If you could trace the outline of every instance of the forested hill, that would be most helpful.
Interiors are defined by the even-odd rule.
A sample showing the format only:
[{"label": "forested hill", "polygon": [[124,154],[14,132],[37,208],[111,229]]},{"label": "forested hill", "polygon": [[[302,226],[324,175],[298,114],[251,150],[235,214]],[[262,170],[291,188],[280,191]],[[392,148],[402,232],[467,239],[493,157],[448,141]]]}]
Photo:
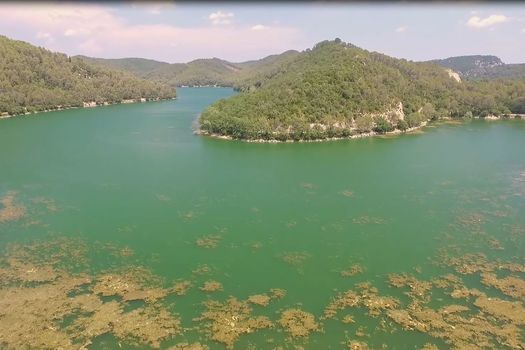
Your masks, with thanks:
[{"label": "forested hill", "polygon": [[61,53],[55,53],[43,48],[36,47],[25,42],[12,40],[0,35],[0,115],[15,115],[59,108],[82,107],[86,102],[90,105],[145,99],[145,100],[170,98],[175,97],[175,89],[163,84],[139,78],[129,73],[93,65],[85,62],[79,58],[73,58]]},{"label": "forested hill", "polygon": [[432,63],[415,63],[364,50],[336,39],[319,43],[313,49],[302,52],[258,88],[215,103],[202,113],[200,120],[201,133],[223,135],[241,139],[288,140],[321,139],[335,137],[344,137],[372,131],[380,133],[396,129],[403,130],[418,126],[427,120],[445,117],[462,117],[483,116],[491,114],[525,113],[525,85],[523,81],[459,82],[452,78],[444,68]]},{"label": "forested hill", "polygon": [[127,71],[136,75],[140,77],[145,77],[149,73],[164,66],[170,65],[169,63],[165,62],[148,59],[140,58],[109,59],[97,58],[80,55],[73,57],[79,58],[86,62],[91,64],[104,66],[108,68],[117,69]]},{"label": "forested hill", "polygon": [[136,58],[107,59],[78,56],[88,62],[99,66],[124,70],[146,79],[163,83],[174,87],[185,86],[224,86],[233,87],[242,90],[260,86],[277,72],[288,62],[300,53],[296,51],[290,50],[281,54],[269,56],[259,60],[236,63],[217,58],[205,59],[199,59],[186,63],[175,63],[171,64],[158,61]]},{"label": "forested hill", "polygon": [[525,79],[525,64],[505,64],[499,57],[487,55],[471,55],[469,56],[459,56],[429,61],[453,70],[459,74],[464,79],[476,80],[489,79]]}]

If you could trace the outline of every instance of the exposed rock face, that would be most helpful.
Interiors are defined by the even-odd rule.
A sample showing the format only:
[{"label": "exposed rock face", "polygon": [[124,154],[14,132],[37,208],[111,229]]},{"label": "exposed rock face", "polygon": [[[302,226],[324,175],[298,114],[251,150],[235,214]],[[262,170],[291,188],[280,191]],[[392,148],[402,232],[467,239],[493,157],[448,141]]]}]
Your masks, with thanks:
[{"label": "exposed rock face", "polygon": [[84,108],[91,107],[96,107],[97,105],[95,101],[92,101],[88,102],[83,102],[83,106]]},{"label": "exposed rock face", "polygon": [[461,82],[461,79],[459,74],[450,69],[446,69],[447,74],[448,72],[449,77],[450,77],[454,79],[458,82]]},{"label": "exposed rock face", "polygon": [[401,101],[398,104],[385,111],[381,113],[379,113],[369,114],[373,117],[381,117],[393,124],[395,124],[400,120],[404,120],[405,114],[404,115],[403,105]]}]

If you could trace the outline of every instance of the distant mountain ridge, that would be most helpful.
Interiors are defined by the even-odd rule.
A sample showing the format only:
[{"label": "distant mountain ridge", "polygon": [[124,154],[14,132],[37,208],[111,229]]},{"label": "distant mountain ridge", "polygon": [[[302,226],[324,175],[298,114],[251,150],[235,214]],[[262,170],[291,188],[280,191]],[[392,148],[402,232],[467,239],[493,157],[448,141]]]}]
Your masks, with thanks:
[{"label": "distant mountain ridge", "polygon": [[470,55],[468,56],[461,56],[451,57],[444,59],[439,59],[428,61],[453,70],[459,74],[461,78],[474,80],[479,79],[521,79],[525,78],[525,64],[505,64],[499,57],[491,55]]},{"label": "distant mountain ridge", "polygon": [[235,87],[242,90],[260,86],[270,77],[277,73],[282,66],[300,53],[294,50],[290,50],[280,54],[268,56],[259,60],[254,60],[243,62],[230,62],[219,58],[197,59],[187,63],[169,63],[147,59],[134,58],[107,59],[82,56],[76,56],[92,64],[104,67],[123,70],[134,74],[142,78],[159,82],[175,87],[186,86],[218,86]]},{"label": "distant mountain ridge", "polygon": [[125,70],[142,77],[147,73],[151,71],[159,68],[166,65],[170,63],[155,60],[142,58],[138,58],[112,59],[107,59],[90,57],[82,55],[74,56],[83,60],[88,63],[101,65],[105,66],[109,68],[116,69]]}]

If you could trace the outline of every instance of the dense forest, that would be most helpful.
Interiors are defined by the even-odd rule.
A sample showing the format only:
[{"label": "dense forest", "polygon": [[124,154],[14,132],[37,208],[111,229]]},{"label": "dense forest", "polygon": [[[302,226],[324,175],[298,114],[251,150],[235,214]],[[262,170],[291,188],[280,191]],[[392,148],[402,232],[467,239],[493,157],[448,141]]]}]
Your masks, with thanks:
[{"label": "dense forest", "polygon": [[201,133],[223,135],[239,139],[288,140],[318,139],[349,136],[372,131],[382,133],[396,129],[403,130],[418,126],[425,121],[447,117],[457,118],[518,113],[525,113],[525,82],[518,80],[471,81],[459,82],[449,76],[444,68],[432,63],[415,63],[364,50],[336,39],[319,43],[315,47],[297,55],[270,78],[258,86],[226,100],[219,100],[202,113],[200,120]]},{"label": "dense forest", "polygon": [[525,64],[506,64],[499,58],[495,56],[485,55],[472,55],[468,56],[463,56],[451,57],[444,59],[428,61],[453,70],[458,73],[463,79],[478,80],[511,79],[525,79]]},{"label": "dense forest", "polygon": [[252,87],[258,87],[266,80],[276,74],[300,52],[290,50],[278,55],[272,55],[259,60],[235,63],[217,58],[205,59],[199,59],[186,63],[175,63],[171,64],[163,62],[139,58],[106,59],[78,56],[87,62],[103,67],[124,70],[146,79],[167,84],[174,87],[187,86],[216,86],[233,87],[239,90],[244,90]]},{"label": "dense forest", "polygon": [[0,114],[16,115],[52,109],[84,106],[83,102],[93,102],[97,104],[110,103],[118,103],[124,100],[151,99],[161,99],[175,97],[175,89],[163,84],[139,78],[129,73],[91,65],[78,58],[72,58],[60,53],[54,53],[43,48],[36,47],[21,41],[10,40],[4,36],[0,36]]}]

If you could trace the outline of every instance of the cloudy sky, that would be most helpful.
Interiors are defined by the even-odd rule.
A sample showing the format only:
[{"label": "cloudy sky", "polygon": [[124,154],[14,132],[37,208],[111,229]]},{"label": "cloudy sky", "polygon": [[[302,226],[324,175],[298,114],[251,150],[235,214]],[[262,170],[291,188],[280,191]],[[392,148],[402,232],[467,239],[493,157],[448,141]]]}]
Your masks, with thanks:
[{"label": "cloudy sky", "polygon": [[423,60],[470,54],[494,54],[507,63],[525,63],[525,3],[470,3],[456,4],[447,2],[435,4],[414,3],[410,4],[378,3],[339,3],[293,2],[244,3],[237,2],[165,3],[55,3],[0,3],[0,34],[71,55],[80,54],[108,58],[131,57],[144,57],[170,62],[185,62],[198,58],[218,57],[232,61],[256,59],[290,49],[303,50],[322,40],[338,38],[366,49],[412,60]]}]

